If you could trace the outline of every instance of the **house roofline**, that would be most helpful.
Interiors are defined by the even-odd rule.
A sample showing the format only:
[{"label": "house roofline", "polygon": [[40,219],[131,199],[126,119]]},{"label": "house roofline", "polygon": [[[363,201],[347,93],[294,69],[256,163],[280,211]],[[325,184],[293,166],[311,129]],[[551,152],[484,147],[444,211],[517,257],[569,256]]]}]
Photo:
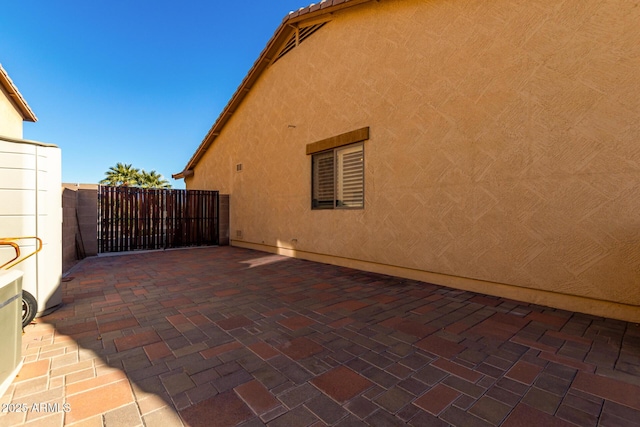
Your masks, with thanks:
[{"label": "house roofline", "polygon": [[283,20],[243,80],[230,100],[222,111],[189,161],[183,171],[172,175],[173,179],[182,179],[193,174],[193,170],[220,133],[223,128],[261,75],[275,59],[279,49],[293,33],[298,23],[334,13],[343,9],[370,2],[375,0],[325,0],[289,13]]},{"label": "house roofline", "polygon": [[8,94],[9,98],[20,113],[24,121],[36,122],[37,118],[9,76],[0,63],[0,87]]}]

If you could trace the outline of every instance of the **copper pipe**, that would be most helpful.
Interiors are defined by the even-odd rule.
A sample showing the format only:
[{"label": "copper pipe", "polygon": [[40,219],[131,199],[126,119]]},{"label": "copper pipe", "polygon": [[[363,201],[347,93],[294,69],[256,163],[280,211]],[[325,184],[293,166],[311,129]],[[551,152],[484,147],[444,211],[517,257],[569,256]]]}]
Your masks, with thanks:
[{"label": "copper pipe", "polygon": [[[1,266],[0,265],[0,269],[4,269],[7,270],[22,262],[28,258],[34,255],[42,250],[43,244],[41,239],[35,236],[25,236],[23,237],[0,237],[0,245],[12,246],[16,252],[16,257]],[[20,259],[20,251],[19,244],[14,241],[24,240],[26,239],[35,239],[37,242],[37,246],[36,250],[30,253],[24,257]]]}]

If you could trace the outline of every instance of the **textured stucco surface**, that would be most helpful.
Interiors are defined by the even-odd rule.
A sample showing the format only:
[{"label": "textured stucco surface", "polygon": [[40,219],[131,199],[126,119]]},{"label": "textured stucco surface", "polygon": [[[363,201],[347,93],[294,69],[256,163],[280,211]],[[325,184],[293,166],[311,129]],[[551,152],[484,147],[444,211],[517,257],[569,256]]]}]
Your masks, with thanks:
[{"label": "textured stucco surface", "polygon": [[[230,195],[230,238],[234,240],[488,282],[486,292],[491,293],[490,282],[569,295],[640,306],[640,76],[640,5],[634,0],[509,1],[440,1],[384,0],[336,13],[328,24],[266,70],[186,182],[189,189],[214,189]],[[369,125],[371,138],[365,143],[365,210],[314,211],[310,209],[311,158],[304,153],[306,144]]]}]

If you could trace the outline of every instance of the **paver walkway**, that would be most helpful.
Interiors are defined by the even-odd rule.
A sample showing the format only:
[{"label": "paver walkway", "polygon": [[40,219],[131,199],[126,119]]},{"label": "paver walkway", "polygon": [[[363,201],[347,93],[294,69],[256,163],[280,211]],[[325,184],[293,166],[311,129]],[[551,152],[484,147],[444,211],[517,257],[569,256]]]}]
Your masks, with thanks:
[{"label": "paver walkway", "polygon": [[627,426],[640,424],[640,329],[638,325],[465,292],[413,281],[229,247],[223,247],[92,258],[81,262],[64,285],[64,307],[27,328],[23,340],[24,367],[0,402],[13,412],[0,414],[0,425],[83,426],[259,426],[355,425],[556,426]]}]

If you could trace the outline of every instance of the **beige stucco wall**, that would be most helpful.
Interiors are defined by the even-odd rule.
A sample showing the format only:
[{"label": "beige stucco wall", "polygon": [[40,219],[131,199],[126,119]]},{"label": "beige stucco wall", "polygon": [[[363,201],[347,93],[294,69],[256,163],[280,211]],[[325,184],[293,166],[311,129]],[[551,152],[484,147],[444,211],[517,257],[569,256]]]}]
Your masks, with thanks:
[{"label": "beige stucco wall", "polygon": [[[266,70],[187,181],[189,189],[215,189],[231,195],[230,227],[232,243],[431,280],[443,284],[621,318],[640,321],[640,82],[640,8],[625,0],[507,1],[439,1],[385,0],[337,13],[327,25]],[[365,143],[365,210],[310,210],[310,157],[304,154],[306,144],[369,125],[371,138]]]},{"label": "beige stucco wall", "polygon": [[23,118],[10,99],[7,93],[0,86],[0,135],[12,138],[23,138]]}]

